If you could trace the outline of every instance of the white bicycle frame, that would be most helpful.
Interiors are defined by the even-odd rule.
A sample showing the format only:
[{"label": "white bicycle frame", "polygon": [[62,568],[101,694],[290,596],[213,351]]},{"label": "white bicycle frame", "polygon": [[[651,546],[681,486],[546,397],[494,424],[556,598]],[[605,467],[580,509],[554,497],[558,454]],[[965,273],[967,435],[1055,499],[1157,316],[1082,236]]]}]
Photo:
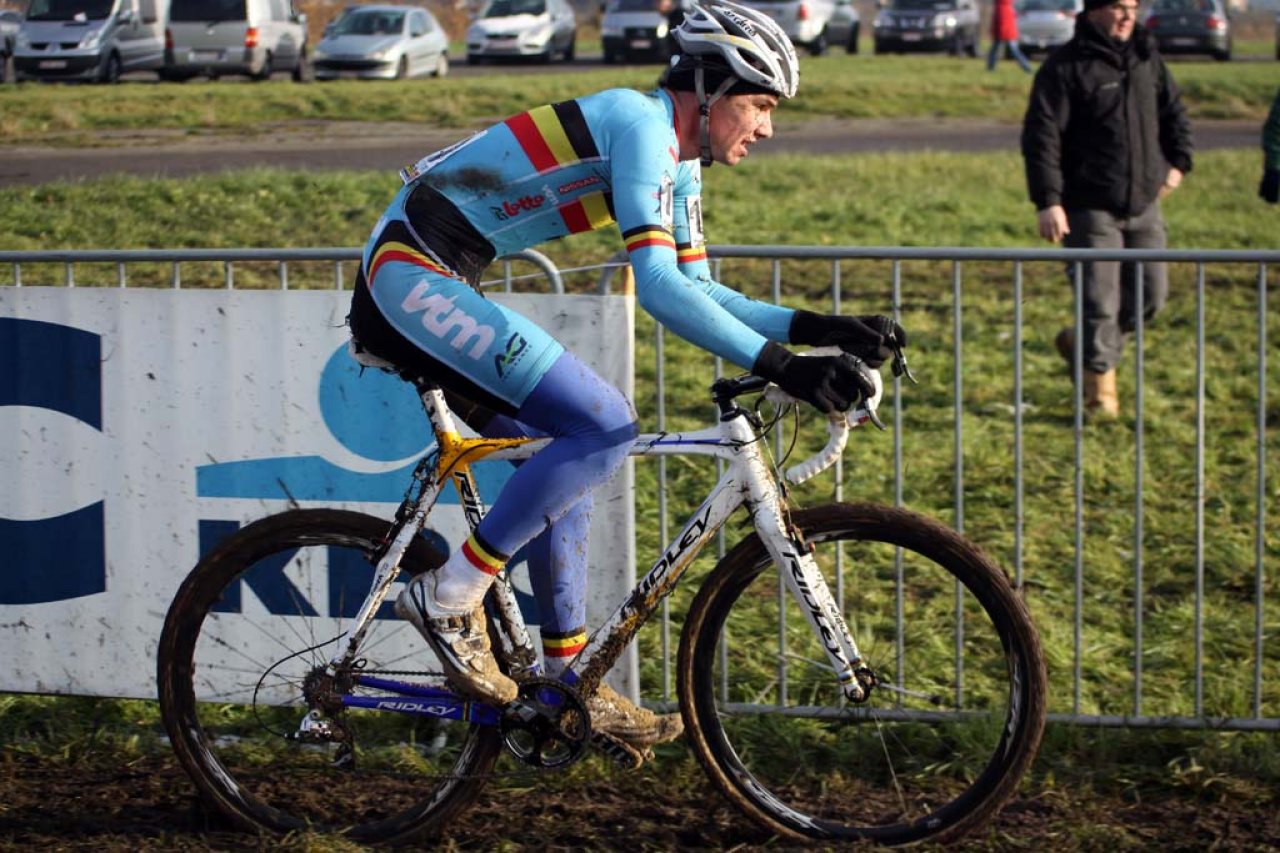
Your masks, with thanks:
[{"label": "white bicycle frame", "polygon": [[[854,675],[862,657],[825,580],[801,534],[791,526],[786,500],[762,439],[748,412],[728,397],[722,403],[718,427],[683,433],[649,433],[638,436],[628,455],[635,457],[706,455],[725,461],[725,471],[713,489],[625,600],[592,635],[572,666],[582,691],[590,693],[712,537],[738,508],[745,505],[761,540],[822,645],[845,696],[854,703],[866,699],[866,689]],[[421,461],[415,474],[421,489],[418,496],[403,503],[393,539],[378,562],[370,594],[351,623],[328,669],[333,673],[355,659],[362,640],[398,574],[400,561],[421,529],[447,481],[452,478],[469,525],[473,530],[487,512],[468,469],[471,461],[528,459],[551,439],[462,439],[441,391],[429,387],[420,392],[438,442],[437,450]],[[503,653],[515,676],[538,674],[537,656],[505,571],[500,573],[491,590],[502,641]],[[862,407],[829,420],[829,444],[815,456],[785,471],[786,481],[800,483],[831,466],[843,450],[850,428],[873,419],[883,389],[878,372],[869,371],[877,391]],[[789,400],[772,385],[766,395],[781,403]]]}]

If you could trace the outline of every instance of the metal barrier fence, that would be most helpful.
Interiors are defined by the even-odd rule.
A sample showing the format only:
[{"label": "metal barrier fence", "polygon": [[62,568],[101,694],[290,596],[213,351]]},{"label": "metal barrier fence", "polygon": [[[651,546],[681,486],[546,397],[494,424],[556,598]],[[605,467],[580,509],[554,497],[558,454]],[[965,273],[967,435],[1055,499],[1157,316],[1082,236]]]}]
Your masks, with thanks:
[{"label": "metal barrier fence", "polygon": [[[708,248],[718,279],[733,262],[766,266],[768,282],[759,296],[783,303],[783,262],[811,284],[821,281],[832,312],[848,312],[844,278],[851,265],[887,265],[881,301],[866,298],[866,284],[859,282],[859,314],[892,311],[896,317],[934,317],[937,337],[950,337],[951,483],[950,511],[954,528],[966,533],[969,491],[988,471],[965,472],[967,457],[990,455],[985,429],[994,423],[1011,431],[1007,494],[977,502],[1009,505],[1010,544],[999,553],[1020,588],[1047,588],[1037,534],[1027,535],[1028,490],[1041,488],[1041,478],[1028,475],[1028,324],[1024,316],[1031,278],[1060,289],[1074,281],[1074,326],[1082,328],[1081,262],[1132,261],[1139,270],[1134,294],[1137,320],[1126,358],[1133,375],[1132,445],[1113,456],[1132,456],[1132,502],[1123,506],[1134,522],[1126,560],[1132,575],[1127,602],[1103,603],[1109,615],[1123,608],[1131,622],[1128,683],[1098,684],[1090,663],[1110,651],[1091,648],[1086,619],[1097,612],[1089,604],[1111,592],[1087,585],[1090,494],[1086,489],[1090,432],[1077,381],[1069,409],[1071,457],[1071,507],[1061,512],[1070,528],[1070,704],[1059,690],[1065,664],[1051,670],[1051,719],[1090,726],[1196,727],[1243,730],[1280,730],[1280,651],[1264,642],[1280,622],[1280,604],[1273,592],[1280,542],[1268,536],[1268,520],[1275,522],[1276,475],[1268,476],[1268,451],[1274,454],[1280,423],[1276,377],[1268,374],[1268,340],[1280,334],[1267,309],[1269,268],[1280,266],[1280,251],[1118,250],[759,247],[723,246]],[[1146,265],[1161,261],[1193,277],[1195,309],[1187,311],[1194,340],[1175,355],[1192,361],[1193,385],[1180,396],[1194,406],[1189,447],[1192,491],[1179,516],[1149,525],[1145,475],[1157,453],[1147,447],[1147,431],[1169,419],[1167,404],[1151,416],[1146,407],[1163,392],[1148,388],[1141,280]],[[128,286],[126,263],[172,263],[172,287],[182,287],[182,263],[223,262],[226,288],[235,286],[235,264],[267,261],[279,264],[279,287],[289,288],[289,262],[332,262],[334,287],[344,287],[343,264],[359,260],[358,249],[267,250],[0,252],[0,269],[12,265],[12,284],[24,285],[23,265],[63,264],[63,285],[74,286],[76,264],[116,263],[118,287]],[[1010,310],[995,319],[1009,354],[1009,396],[998,408],[966,406],[966,393],[984,389],[966,374],[966,321],[974,312],[964,286],[972,267],[979,267],[979,292],[1006,287]],[[1237,305],[1230,334],[1254,357],[1252,362],[1211,369],[1206,317],[1211,303],[1252,300],[1252,315]],[[1224,445],[1211,443],[1207,419],[1212,406],[1253,405],[1253,435],[1223,435],[1235,467],[1214,478],[1206,473],[1207,460]],[[1205,514],[1210,500],[1220,500],[1220,481],[1242,482],[1252,476],[1254,485],[1222,514],[1237,533],[1253,539],[1247,557],[1238,540],[1220,554],[1205,534],[1218,528]],[[892,384],[892,503],[905,505],[910,480],[904,474],[904,390],[897,378]],[[1154,714],[1145,679],[1153,655],[1162,664],[1187,671],[1183,691]],[[655,329],[655,429],[668,428],[667,334]],[[1163,543],[1174,534],[1190,536],[1190,555],[1171,567],[1149,557],[1151,539]],[[1168,609],[1189,607],[1189,636],[1170,640],[1168,623],[1156,634],[1147,627]],[[1190,597],[1151,592],[1152,577],[1162,583],[1186,565],[1193,577]],[[671,628],[666,610],[661,628],[664,703],[671,702]],[[667,460],[659,463],[658,515],[662,541],[669,539]],[[1251,616],[1248,642],[1224,646],[1218,635],[1246,610]],[[519,257],[538,266],[556,292],[564,291],[559,270],[544,256],[531,251]],[[600,266],[599,291],[608,293],[626,258],[620,255]],[[1131,696],[1122,710],[1096,698],[1121,691]],[[843,499],[844,471],[837,466],[832,496]],[[500,280],[509,291],[513,281],[509,261]],[[1228,579],[1226,594],[1210,581]],[[1071,387],[1064,374],[1049,381]],[[1163,433],[1154,450],[1168,450]],[[937,344],[929,348],[931,358],[942,357]],[[1228,272],[1209,280],[1207,270]]]}]

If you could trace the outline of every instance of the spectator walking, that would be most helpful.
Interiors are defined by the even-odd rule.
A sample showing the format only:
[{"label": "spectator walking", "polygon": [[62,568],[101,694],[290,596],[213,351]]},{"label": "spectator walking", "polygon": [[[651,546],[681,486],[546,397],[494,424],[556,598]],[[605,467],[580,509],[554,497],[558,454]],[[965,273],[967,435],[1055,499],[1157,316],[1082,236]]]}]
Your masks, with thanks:
[{"label": "spectator walking", "polygon": [[1025,72],[1032,73],[1032,68],[1027,58],[1021,49],[1018,40],[1017,22],[1012,0],[995,0],[991,21],[991,33],[992,43],[987,59],[987,71],[994,71],[1003,50],[1007,49],[1009,53]]},{"label": "spectator walking", "polygon": [[1278,90],[1270,109],[1269,115],[1264,125],[1262,135],[1262,145],[1264,152],[1264,169],[1258,192],[1259,196],[1269,203],[1276,204],[1280,196],[1280,90]]},{"label": "spectator walking", "polygon": [[[1037,72],[1023,126],[1021,142],[1030,197],[1036,208],[1040,236],[1071,248],[1165,248],[1167,238],[1159,200],[1177,188],[1192,165],[1192,140],[1188,120],[1175,83],[1146,30],[1136,27],[1138,0],[1086,0],[1071,40],[1049,56]],[[1132,262],[1098,261],[1083,264],[1083,397],[1088,413],[1112,417],[1120,413],[1115,371],[1129,333],[1135,328],[1135,282],[1138,266]],[[1167,272],[1163,263],[1144,263],[1142,267],[1143,319],[1149,322],[1163,308],[1167,298]],[[1055,341],[1059,353],[1070,362],[1074,356],[1074,328],[1062,329]]]}]

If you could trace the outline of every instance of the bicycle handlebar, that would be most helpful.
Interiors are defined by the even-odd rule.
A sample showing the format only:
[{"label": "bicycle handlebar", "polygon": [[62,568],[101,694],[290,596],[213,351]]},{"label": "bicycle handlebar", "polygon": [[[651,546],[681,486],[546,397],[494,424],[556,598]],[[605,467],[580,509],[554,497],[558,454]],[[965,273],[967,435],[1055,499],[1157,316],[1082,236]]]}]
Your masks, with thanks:
[{"label": "bicycle handlebar", "polygon": [[[881,430],[886,429],[876,413],[883,395],[884,384],[879,371],[860,364],[860,369],[874,387],[874,393],[865,399],[856,407],[844,412],[833,412],[828,417],[828,428],[829,440],[825,447],[813,456],[787,469],[784,473],[785,478],[795,485],[810,479],[835,464],[846,446],[850,430],[869,421]],[[764,394],[765,398],[777,404],[790,404],[800,402],[775,385],[769,385]],[[804,355],[837,355],[842,351],[837,347],[825,347],[806,351]]]}]

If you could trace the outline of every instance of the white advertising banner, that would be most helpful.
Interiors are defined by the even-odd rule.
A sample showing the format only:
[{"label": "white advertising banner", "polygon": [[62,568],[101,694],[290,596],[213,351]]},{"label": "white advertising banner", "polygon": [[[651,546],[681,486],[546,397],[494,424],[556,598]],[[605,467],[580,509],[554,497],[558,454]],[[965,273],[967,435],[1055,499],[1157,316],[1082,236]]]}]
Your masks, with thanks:
[{"label": "white advertising banner", "polygon": [[[156,646],[166,611],[178,585],[203,553],[222,537],[253,520],[294,506],[346,508],[388,518],[407,490],[413,465],[430,445],[430,431],[413,387],[389,375],[361,369],[346,354],[349,294],[329,291],[210,291],[38,288],[0,288],[0,546],[0,638],[5,652],[0,691],[153,698]],[[531,317],[630,396],[633,376],[632,314],[624,296],[490,295]],[[629,466],[598,495],[593,522],[589,627],[598,625],[633,584],[632,481]],[[452,548],[466,535],[456,497],[449,491],[428,524]],[[506,463],[485,463],[476,467],[483,499],[491,503],[512,468]],[[537,612],[522,563],[512,569],[518,596],[530,625],[536,628]],[[616,668],[614,681],[625,688],[635,682],[634,648]],[[320,595],[313,603],[320,618],[339,617]]]}]

